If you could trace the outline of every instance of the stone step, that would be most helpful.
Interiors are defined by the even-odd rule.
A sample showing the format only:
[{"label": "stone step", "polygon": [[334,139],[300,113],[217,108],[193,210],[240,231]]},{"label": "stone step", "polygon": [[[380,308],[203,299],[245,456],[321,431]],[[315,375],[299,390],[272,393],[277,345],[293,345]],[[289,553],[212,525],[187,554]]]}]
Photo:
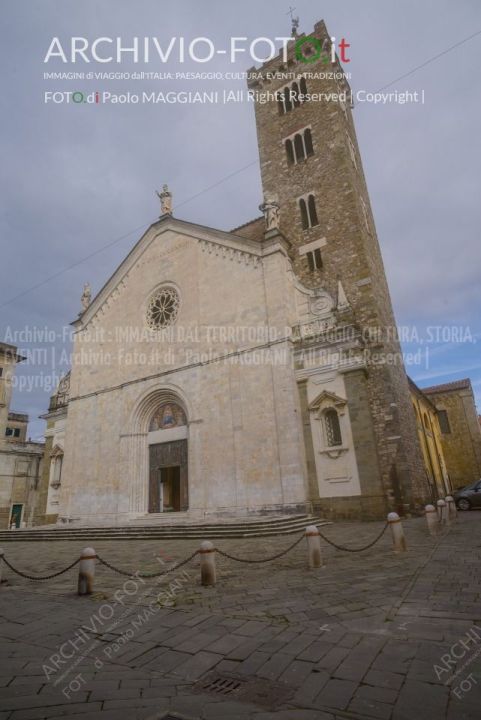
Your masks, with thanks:
[{"label": "stone step", "polygon": [[254,526],[250,523],[232,525],[227,523],[214,525],[198,524],[193,524],[189,526],[120,526],[103,528],[99,527],[80,527],[41,529],[24,529],[13,531],[0,531],[0,542],[11,541],[59,541],[64,540],[71,541],[116,540],[180,539],[244,538],[253,537],[266,537],[299,533],[308,525],[313,524],[320,526],[328,523],[324,520],[308,515],[278,523],[263,523],[259,526]]},{"label": "stone step", "polygon": [[[56,532],[87,531],[124,532],[130,530],[141,532],[156,529],[162,530],[166,529],[180,532],[197,528],[206,529],[217,529],[221,528],[232,529],[247,529],[283,527],[305,522],[315,517],[311,515],[293,515],[270,518],[233,520],[217,519],[217,521],[196,521],[192,519],[188,522],[177,522],[177,513],[174,521],[172,515],[163,518],[167,521],[154,523],[146,522],[153,516],[146,516],[144,522],[133,521],[120,525],[92,525],[88,526],[74,523],[65,525],[59,525],[43,526],[25,529],[21,529],[20,532],[30,531],[35,532]],[[0,534],[11,532],[4,529]]]}]

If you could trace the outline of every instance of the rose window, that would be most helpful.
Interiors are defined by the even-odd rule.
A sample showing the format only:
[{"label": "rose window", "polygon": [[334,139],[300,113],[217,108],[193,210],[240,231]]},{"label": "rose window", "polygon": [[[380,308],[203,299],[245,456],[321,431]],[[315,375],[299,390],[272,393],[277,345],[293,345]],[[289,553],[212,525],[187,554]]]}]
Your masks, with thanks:
[{"label": "rose window", "polygon": [[174,323],[177,317],[180,303],[180,299],[177,291],[173,288],[163,288],[156,292],[150,299],[147,310],[147,324],[151,329],[156,330],[168,327]]}]

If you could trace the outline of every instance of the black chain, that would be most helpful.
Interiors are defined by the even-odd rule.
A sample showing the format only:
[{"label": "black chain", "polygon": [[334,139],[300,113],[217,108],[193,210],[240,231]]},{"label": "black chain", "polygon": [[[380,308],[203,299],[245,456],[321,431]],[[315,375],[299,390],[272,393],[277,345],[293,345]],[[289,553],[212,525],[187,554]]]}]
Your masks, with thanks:
[{"label": "black chain", "polygon": [[97,555],[97,558],[100,563],[118,574],[130,577],[137,577],[145,579],[154,578],[159,577],[178,569],[192,560],[197,555],[199,551],[197,550],[184,560],[169,568],[156,573],[134,573],[130,571],[126,571],[116,567]]},{"label": "black chain", "polygon": [[20,576],[29,580],[40,581],[45,581],[59,576],[65,573],[71,569],[80,562],[80,558],[76,559],[74,562],[64,569],[60,571],[46,576],[42,576],[38,577],[29,575],[13,567],[5,557],[5,556],[0,557],[11,571]]},{"label": "black chain", "polygon": [[239,562],[256,564],[257,563],[262,563],[271,561],[279,558],[286,554],[300,543],[305,536],[304,532],[294,543],[284,550],[275,555],[271,556],[267,558],[259,559],[248,559],[236,557],[216,548],[216,552],[225,557],[232,560]]},{"label": "black chain", "polygon": [[320,536],[329,544],[335,548],[339,550],[350,552],[360,552],[368,549],[377,543],[381,538],[385,532],[389,524],[387,521],[383,528],[377,537],[371,542],[365,546],[360,548],[351,548],[334,543],[333,541],[329,539],[319,531]]}]

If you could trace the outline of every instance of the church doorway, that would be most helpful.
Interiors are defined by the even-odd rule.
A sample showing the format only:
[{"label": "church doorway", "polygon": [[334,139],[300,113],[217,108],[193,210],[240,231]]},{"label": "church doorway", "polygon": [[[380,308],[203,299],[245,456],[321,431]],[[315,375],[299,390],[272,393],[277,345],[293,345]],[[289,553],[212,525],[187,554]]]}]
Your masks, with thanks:
[{"label": "church doorway", "polygon": [[174,466],[172,467],[160,468],[159,487],[159,508],[158,512],[176,512],[180,511],[180,466]]},{"label": "church doorway", "polygon": [[149,513],[161,513],[187,511],[188,507],[188,476],[187,453],[187,439],[149,445],[149,462],[150,466],[149,481]]}]

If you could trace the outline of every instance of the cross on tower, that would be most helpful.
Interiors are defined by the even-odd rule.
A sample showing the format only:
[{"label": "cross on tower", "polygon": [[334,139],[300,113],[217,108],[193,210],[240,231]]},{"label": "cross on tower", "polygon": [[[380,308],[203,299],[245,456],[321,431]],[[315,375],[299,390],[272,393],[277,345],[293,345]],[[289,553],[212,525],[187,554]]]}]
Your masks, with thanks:
[{"label": "cross on tower", "polygon": [[299,25],[299,17],[294,17],[293,12],[297,9],[290,6],[289,6],[288,12],[286,14],[290,15],[291,19],[291,33],[294,38],[297,34],[297,32]]}]

